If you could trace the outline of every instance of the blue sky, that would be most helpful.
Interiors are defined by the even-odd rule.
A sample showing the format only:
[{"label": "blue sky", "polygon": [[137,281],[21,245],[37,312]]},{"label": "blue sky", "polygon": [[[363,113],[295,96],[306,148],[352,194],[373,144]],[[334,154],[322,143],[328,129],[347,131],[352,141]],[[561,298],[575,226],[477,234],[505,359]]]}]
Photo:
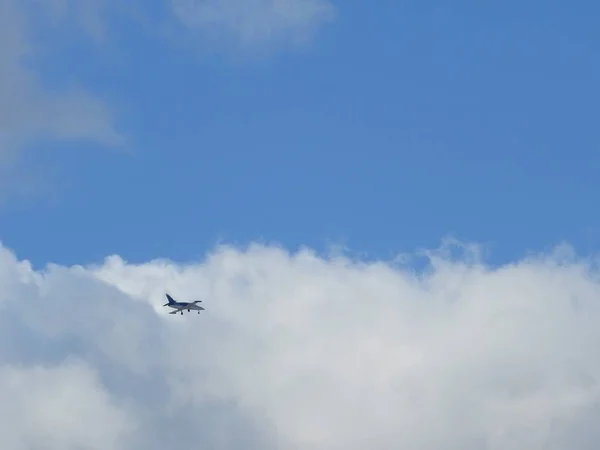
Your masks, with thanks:
[{"label": "blue sky", "polygon": [[[235,11],[242,3],[231,0],[211,0],[213,7],[231,6],[216,16],[214,29],[205,29],[206,12],[197,9],[177,17],[176,1],[133,4],[131,11],[108,1],[83,3],[76,9],[50,12],[5,0],[6,8],[23,13],[27,21],[7,39],[27,43],[31,49],[22,60],[17,45],[8,45],[0,56],[17,74],[34,76],[37,82],[5,102],[5,129],[10,130],[5,154],[17,154],[18,168],[6,163],[0,234],[3,243],[37,265],[51,261],[67,264],[92,262],[115,252],[131,262],[164,256],[177,260],[198,259],[218,242],[276,241],[292,249],[302,244],[323,250],[329,243],[344,243],[354,251],[387,258],[398,252],[436,246],[446,234],[489,245],[492,260],[502,261],[568,241],[584,254],[600,249],[599,215],[596,200],[600,191],[600,133],[597,126],[600,33],[594,23],[600,9],[596,2],[505,2],[495,5],[467,2],[346,2],[287,0],[278,14],[264,1],[249,2],[240,13]],[[299,35],[310,36],[295,46],[290,43]],[[17,86],[7,78],[5,94]],[[21,108],[27,120],[16,122]],[[64,94],[76,85],[78,94]]]}]

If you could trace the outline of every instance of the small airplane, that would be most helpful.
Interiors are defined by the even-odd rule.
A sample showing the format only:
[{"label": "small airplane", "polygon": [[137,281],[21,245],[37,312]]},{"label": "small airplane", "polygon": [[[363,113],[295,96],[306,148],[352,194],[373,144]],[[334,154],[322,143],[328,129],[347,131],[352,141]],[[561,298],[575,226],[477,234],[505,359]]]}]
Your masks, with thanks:
[{"label": "small airplane", "polygon": [[189,302],[178,302],[173,299],[169,294],[165,294],[168,302],[162,306],[168,306],[176,310],[169,312],[169,314],[175,314],[178,312],[180,312],[182,316],[185,309],[189,312],[193,309],[198,311],[198,314],[200,314],[200,311],[206,309],[196,304],[203,302],[200,300]]}]

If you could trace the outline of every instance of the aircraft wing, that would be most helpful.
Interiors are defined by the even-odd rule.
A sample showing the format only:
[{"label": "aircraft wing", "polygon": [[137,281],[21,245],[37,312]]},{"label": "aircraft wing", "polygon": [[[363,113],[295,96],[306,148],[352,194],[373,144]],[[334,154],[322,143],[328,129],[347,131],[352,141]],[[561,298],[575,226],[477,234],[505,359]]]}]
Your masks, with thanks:
[{"label": "aircraft wing", "polygon": [[174,311],[169,312],[169,314],[175,314],[182,311],[187,309],[187,306],[184,306],[179,308],[172,310]]}]

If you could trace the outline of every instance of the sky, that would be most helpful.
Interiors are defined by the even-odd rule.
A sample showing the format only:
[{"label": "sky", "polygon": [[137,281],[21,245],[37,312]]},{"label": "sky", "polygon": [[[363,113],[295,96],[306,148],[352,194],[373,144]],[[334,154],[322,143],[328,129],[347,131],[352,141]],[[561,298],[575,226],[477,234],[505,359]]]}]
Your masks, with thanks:
[{"label": "sky", "polygon": [[599,132],[593,119],[599,103],[597,50],[600,42],[593,18],[598,10],[594,2],[512,2],[482,6],[472,2],[381,2],[376,8],[351,0],[340,5],[323,0],[237,0],[129,2],[127,7],[111,0],[20,2],[4,0],[4,35],[4,146],[5,162],[0,228],[1,241],[38,266],[50,261],[68,264],[99,260],[114,252],[138,263],[158,256],[183,261],[198,259],[219,242],[277,242],[294,249],[305,244],[322,251],[339,244],[375,258],[439,245],[441,237],[450,236],[486,244],[498,264],[566,240],[584,253],[600,249],[600,232],[596,210]]},{"label": "sky", "polygon": [[[0,0],[0,379],[0,446],[6,450],[105,448],[124,450],[178,448],[310,450],[419,448],[425,450],[595,449],[600,435],[595,431],[600,409],[600,365],[597,361],[600,313],[600,217],[594,204],[600,192],[597,118],[600,38],[594,19],[600,12],[597,2],[415,2],[308,0],[44,0]],[[180,300],[203,300],[203,314],[168,315],[163,305],[166,291]]]}]

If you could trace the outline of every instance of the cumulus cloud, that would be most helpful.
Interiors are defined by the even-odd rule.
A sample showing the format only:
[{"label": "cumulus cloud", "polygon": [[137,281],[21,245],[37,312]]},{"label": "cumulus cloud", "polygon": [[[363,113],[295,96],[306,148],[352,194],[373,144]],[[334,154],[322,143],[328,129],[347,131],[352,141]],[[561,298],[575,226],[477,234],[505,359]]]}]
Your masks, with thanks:
[{"label": "cumulus cloud", "polygon": [[[68,267],[52,265],[38,273],[7,249],[0,249],[0,384],[2,392],[0,446],[6,450],[33,448],[43,439],[45,449],[112,448],[131,450],[168,448],[257,449],[478,449],[545,449],[584,450],[596,448],[600,438],[596,425],[600,416],[600,362],[596,355],[600,344],[600,274],[595,262],[579,258],[566,247],[499,267],[489,266],[468,246],[459,257],[443,250],[425,253],[429,263],[424,271],[382,261],[367,262],[340,255],[322,257],[306,249],[294,254],[273,246],[253,245],[246,249],[219,247],[199,263],[181,264],[158,260],[134,266],[114,255],[99,265]],[[163,305],[165,290],[182,300],[205,300],[203,314],[169,315]]]},{"label": "cumulus cloud", "polygon": [[201,31],[204,35],[233,42],[247,48],[257,49],[278,47],[282,45],[303,43],[310,39],[317,28],[335,17],[335,8],[329,0],[170,0],[176,17],[187,27]]}]

